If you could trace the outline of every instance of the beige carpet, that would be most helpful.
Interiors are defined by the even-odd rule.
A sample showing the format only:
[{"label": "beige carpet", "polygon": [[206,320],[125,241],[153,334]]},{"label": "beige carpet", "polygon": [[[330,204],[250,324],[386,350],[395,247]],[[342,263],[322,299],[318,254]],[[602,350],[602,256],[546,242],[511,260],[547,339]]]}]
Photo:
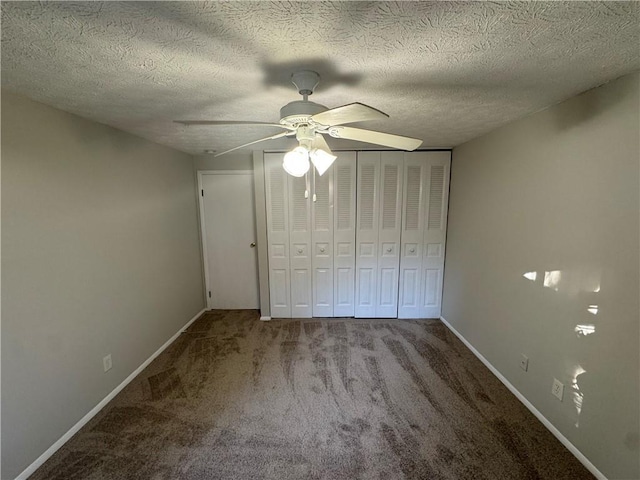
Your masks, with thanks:
[{"label": "beige carpet", "polygon": [[202,316],[163,354],[32,476],[32,480],[155,479],[346,479],[423,479],[427,480],[448,479],[588,479],[593,477],[439,321],[320,319],[260,322],[256,311],[212,311]]}]

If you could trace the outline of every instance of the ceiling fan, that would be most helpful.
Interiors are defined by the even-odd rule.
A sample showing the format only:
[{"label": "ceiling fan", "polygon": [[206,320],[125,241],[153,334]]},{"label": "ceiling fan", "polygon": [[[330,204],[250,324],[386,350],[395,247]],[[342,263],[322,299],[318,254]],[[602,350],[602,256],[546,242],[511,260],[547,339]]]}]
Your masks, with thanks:
[{"label": "ceiling fan", "polygon": [[354,140],[409,151],[415,150],[422,144],[422,140],[391,134],[345,126],[350,123],[388,118],[388,115],[374,108],[361,103],[354,103],[331,109],[308,100],[308,96],[312,95],[320,80],[319,74],[313,71],[305,70],[293,74],[291,80],[304,99],[291,102],[280,109],[280,123],[245,121],[177,120],[176,123],[187,125],[247,125],[277,127],[284,129],[285,131],[241,145],[214,155],[216,157],[264,141],[285,137],[296,137],[299,145],[284,156],[283,167],[287,173],[297,177],[303,176],[310,169],[309,158],[321,176],[330,166],[336,158],[331,151],[322,135],[328,135],[335,138]]}]

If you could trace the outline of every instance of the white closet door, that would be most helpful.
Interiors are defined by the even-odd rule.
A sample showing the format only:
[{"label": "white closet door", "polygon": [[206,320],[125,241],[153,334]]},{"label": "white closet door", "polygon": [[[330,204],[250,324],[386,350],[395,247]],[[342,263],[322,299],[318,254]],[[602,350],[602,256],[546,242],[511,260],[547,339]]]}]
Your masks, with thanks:
[{"label": "white closet door", "polygon": [[334,272],[334,298],[333,317],[351,317],[355,315],[355,258],[356,244],[355,240],[356,208],[356,152],[340,152],[337,159],[329,170],[333,170],[334,240],[333,258]]},{"label": "white closet door", "polygon": [[377,301],[378,243],[379,206],[380,156],[380,152],[357,152],[357,212],[356,235],[356,272],[355,317],[375,317]]},{"label": "white closet door", "polygon": [[404,186],[402,214],[401,249],[398,318],[420,318],[422,314],[421,294],[422,290],[421,285],[424,229],[426,217],[425,212],[426,203],[425,199],[427,171],[429,167],[427,163],[429,152],[413,152],[404,154]]},{"label": "white closet door", "polygon": [[441,314],[441,306],[447,218],[448,203],[450,160],[450,152],[429,152],[425,184],[426,190],[426,217],[424,233],[423,266],[421,303],[422,307],[421,316],[428,318],[439,318]]},{"label": "white closet door", "polygon": [[378,247],[377,302],[375,316],[383,318],[395,318],[398,314],[398,288],[400,257],[401,218],[402,210],[403,158],[403,152],[382,152],[380,164],[380,194]]},{"label": "white closet door", "polygon": [[307,177],[294,177],[285,173],[288,180],[289,231],[290,251],[291,285],[291,317],[296,318],[312,318],[312,275],[311,252],[311,236],[310,187]]},{"label": "white closet door", "polygon": [[316,173],[310,175],[312,179],[311,223],[312,233],[312,295],[313,304],[312,311],[314,317],[332,317],[334,308],[333,235],[334,231],[333,206],[334,171],[333,165],[321,176]]},{"label": "white closet door", "polygon": [[289,249],[289,212],[287,199],[288,195],[288,176],[282,167],[282,154],[264,154],[267,229],[269,269],[269,281],[271,316],[275,318],[290,318],[292,314],[291,303]]}]

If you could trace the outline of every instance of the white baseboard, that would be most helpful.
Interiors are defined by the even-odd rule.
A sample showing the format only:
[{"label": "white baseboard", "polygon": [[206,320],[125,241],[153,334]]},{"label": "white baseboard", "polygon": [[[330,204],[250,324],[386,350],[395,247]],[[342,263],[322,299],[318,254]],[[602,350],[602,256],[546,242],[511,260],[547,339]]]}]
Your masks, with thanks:
[{"label": "white baseboard", "polygon": [[271,320],[271,316],[261,316],[260,319],[262,321],[269,321]]},{"label": "white baseboard", "polygon": [[206,311],[204,308],[191,319],[182,327],[166,342],[102,400],[59,439],[22,472],[14,480],[25,480],[31,475],[55,453],[59,449],[76,433],[87,423],[139,374],[158,356],[178,338],[181,333],[185,331],[188,327]]},{"label": "white baseboard", "polygon": [[607,477],[594,466],[550,421],[527,400],[525,396],[518,391],[486,358],[461,335],[442,315],[440,319],[491,372],[515,395],[517,399],[527,407],[534,415],[594,476],[599,480],[607,480]]}]

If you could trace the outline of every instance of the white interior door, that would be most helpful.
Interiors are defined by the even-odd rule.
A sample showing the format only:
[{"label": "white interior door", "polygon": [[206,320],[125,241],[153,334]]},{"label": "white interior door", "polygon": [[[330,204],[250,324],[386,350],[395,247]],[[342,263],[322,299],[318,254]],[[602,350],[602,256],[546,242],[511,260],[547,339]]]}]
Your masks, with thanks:
[{"label": "white interior door", "polygon": [[429,152],[425,181],[426,193],[425,197],[426,201],[426,218],[424,229],[423,268],[421,300],[422,305],[420,317],[439,318],[441,311],[442,290],[445,252],[449,184],[451,156],[450,152]]},{"label": "white interior door", "polygon": [[312,287],[311,236],[310,187],[308,177],[295,177],[285,174],[288,180],[289,230],[291,281],[291,317],[296,318],[312,318]]},{"label": "white interior door", "polygon": [[356,152],[340,152],[332,168],[334,177],[334,203],[334,254],[333,258],[334,270],[334,317],[353,317],[355,313],[355,258],[356,246],[355,242],[356,208]]},{"label": "white interior door", "polygon": [[356,257],[355,316],[361,318],[376,317],[377,294],[378,252],[379,196],[380,161],[380,152],[357,152],[357,212],[356,235]]},{"label": "white interior door", "polygon": [[269,271],[269,281],[271,316],[275,318],[290,318],[292,314],[291,303],[291,293],[289,253],[289,222],[288,197],[288,176],[282,167],[282,154],[268,153],[264,155],[265,179],[266,210]]},{"label": "white interior door", "polygon": [[398,314],[398,284],[400,260],[400,248],[403,178],[403,152],[391,151],[381,152],[380,173],[380,212],[378,242],[378,268],[376,317],[383,318],[396,318]]},{"label": "white interior door", "polygon": [[413,152],[405,153],[403,206],[401,244],[401,261],[400,268],[398,318],[419,318],[422,314],[421,300],[422,270],[424,223],[426,219],[425,206],[426,179],[428,167],[427,161],[429,152]]},{"label": "white interior door", "polygon": [[257,266],[254,193],[252,172],[199,172],[201,218],[207,292],[207,304],[209,309],[259,309],[259,290]]},{"label": "white interior door", "polygon": [[312,183],[311,219],[312,235],[312,265],[313,275],[312,279],[313,299],[312,313],[314,317],[333,317],[334,299],[333,282],[334,278],[333,269],[333,236],[334,232],[333,215],[334,211],[333,204],[334,173],[335,169],[333,165],[321,176],[316,173],[311,173]]}]

